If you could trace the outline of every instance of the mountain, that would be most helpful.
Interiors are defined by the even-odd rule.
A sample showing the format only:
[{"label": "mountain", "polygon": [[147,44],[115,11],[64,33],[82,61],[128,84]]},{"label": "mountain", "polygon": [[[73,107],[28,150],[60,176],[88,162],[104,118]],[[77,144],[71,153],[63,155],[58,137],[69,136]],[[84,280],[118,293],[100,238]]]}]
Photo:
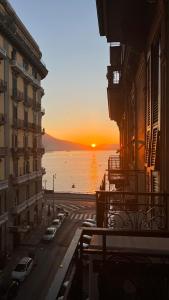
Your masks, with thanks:
[{"label": "mountain", "polygon": [[[51,151],[65,151],[82,150],[91,150],[91,147],[89,146],[84,145],[68,141],[55,138],[46,133],[47,134],[43,135],[42,141],[46,152]],[[96,150],[115,150],[119,149],[119,145],[114,144],[106,145],[108,144],[104,144],[102,145],[97,145]]]},{"label": "mountain", "polygon": [[82,150],[90,150],[91,148],[87,146],[76,143],[71,142],[63,140],[57,139],[47,134],[45,134],[42,139],[43,144],[46,152],[51,151],[65,151]]}]

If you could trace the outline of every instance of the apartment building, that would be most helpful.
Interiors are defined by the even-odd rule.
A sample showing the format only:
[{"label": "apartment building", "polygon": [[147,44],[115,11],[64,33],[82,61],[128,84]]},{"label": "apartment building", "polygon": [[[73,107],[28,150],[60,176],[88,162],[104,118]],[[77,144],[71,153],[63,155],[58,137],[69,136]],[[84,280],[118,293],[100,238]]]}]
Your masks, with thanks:
[{"label": "apartment building", "polygon": [[42,177],[44,170],[41,165],[41,161],[44,150],[42,143],[42,134],[44,134],[44,129],[42,129],[42,118],[44,111],[41,106],[41,99],[44,94],[44,91],[41,85],[41,80],[46,77],[48,72],[41,60],[42,54],[36,42],[30,34],[7,0],[0,1],[0,252],[10,250],[18,244],[28,230],[40,222],[41,216],[43,198],[42,187]]}]

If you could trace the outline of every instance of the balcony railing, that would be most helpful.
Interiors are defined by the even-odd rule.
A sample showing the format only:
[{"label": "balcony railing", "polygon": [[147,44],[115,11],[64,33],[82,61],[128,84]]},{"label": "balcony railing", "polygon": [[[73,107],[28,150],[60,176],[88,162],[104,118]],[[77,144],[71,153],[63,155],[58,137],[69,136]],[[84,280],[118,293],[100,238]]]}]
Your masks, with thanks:
[{"label": "balcony railing", "polygon": [[120,156],[118,155],[113,155],[109,157],[108,162],[108,170],[111,170],[109,171],[116,169],[118,169],[119,171],[120,167]]},{"label": "balcony railing", "polygon": [[43,136],[45,133],[45,128],[42,128],[41,133]]},{"label": "balcony railing", "polygon": [[32,103],[33,103],[33,110],[38,111],[42,110],[41,109],[41,103],[40,102],[36,102],[34,99]]},{"label": "balcony railing", "polygon": [[19,102],[24,101],[24,93],[20,91],[17,89],[13,89],[12,93],[12,97],[15,101]]},{"label": "balcony railing", "polygon": [[[146,232],[112,231],[111,229],[95,228],[78,228],[72,241],[65,255],[60,267],[57,272],[52,283],[45,300],[63,299],[68,300],[81,299],[113,299],[115,295],[117,299],[121,299],[122,292],[124,289],[124,295],[123,299],[131,299],[131,290],[134,296],[133,299],[150,299],[150,295],[158,293],[159,296],[163,290],[163,300],[168,298],[168,284],[169,280],[168,263],[169,256],[168,249],[168,241],[169,233]],[[83,248],[83,240],[85,235],[92,236],[91,241],[87,248]],[[152,299],[161,299],[160,297],[154,298]],[[123,288],[126,283],[126,289]],[[154,291],[156,285],[157,290]]]},{"label": "balcony railing", "polygon": [[100,191],[96,192],[97,222],[98,227],[109,227],[113,230],[136,230],[140,231],[145,230],[150,231],[154,230],[159,231],[163,231],[168,230],[167,211],[167,202],[169,198],[169,194],[159,193],[150,193],[116,192]]},{"label": "balcony railing", "polygon": [[11,177],[11,181],[12,179],[13,184],[20,184],[30,180],[32,180],[38,177],[41,177],[44,173],[43,174],[44,170],[43,170],[44,168],[39,169],[41,170],[31,172],[29,173],[23,174],[25,175],[16,176],[12,175]]},{"label": "balcony railing", "polygon": [[31,107],[32,105],[32,100],[33,102],[32,98],[28,97],[25,99],[24,100],[24,105],[27,107]]},{"label": "balcony railing", "polygon": [[14,119],[13,122],[13,127],[17,129],[25,129],[25,124],[24,120],[18,119]]},{"label": "balcony railing", "polygon": [[2,158],[6,156],[7,156],[7,148],[5,147],[0,147],[0,158]]},{"label": "balcony railing", "polygon": [[0,191],[6,189],[8,189],[8,180],[0,180]]},{"label": "balcony railing", "polygon": [[0,59],[2,59],[6,58],[7,54],[6,50],[0,47]]},{"label": "balcony railing", "polygon": [[4,223],[8,220],[8,212],[5,212],[1,214],[0,217],[0,225]]},{"label": "balcony railing", "polygon": [[16,60],[12,60],[11,64],[11,68],[20,73],[22,77],[31,82],[35,87],[40,88],[41,88],[40,81],[33,76],[25,69],[23,65],[19,64]]},{"label": "balcony railing", "polygon": [[45,109],[43,108],[41,108],[41,112],[42,116],[45,115]]},{"label": "balcony railing", "polygon": [[0,93],[4,93],[5,92],[7,88],[7,84],[4,80],[0,79]]},{"label": "balcony railing", "polygon": [[12,207],[12,214],[18,214],[20,213],[24,210],[32,205],[37,201],[43,197],[43,193],[42,191],[32,196],[21,203],[19,205]]},{"label": "balcony railing", "polygon": [[0,114],[0,126],[4,125],[6,123],[6,119],[5,114],[1,113]]}]

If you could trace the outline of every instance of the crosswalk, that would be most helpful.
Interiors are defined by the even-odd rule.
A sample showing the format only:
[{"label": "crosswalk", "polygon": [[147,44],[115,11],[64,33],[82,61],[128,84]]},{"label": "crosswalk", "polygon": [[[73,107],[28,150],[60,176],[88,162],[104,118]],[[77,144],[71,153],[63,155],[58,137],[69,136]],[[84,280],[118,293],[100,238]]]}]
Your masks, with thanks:
[{"label": "crosswalk", "polygon": [[57,203],[56,208],[63,209],[69,212],[76,211],[76,210],[88,208],[89,207],[84,205],[80,205],[66,204],[68,205],[62,204],[58,204]]},{"label": "crosswalk", "polygon": [[68,214],[68,215],[71,220],[79,220],[83,221],[87,219],[96,219],[96,215],[94,211],[92,213],[91,211],[87,212],[85,211],[84,213],[79,211],[83,209],[88,210],[89,208],[90,207],[86,205],[76,204],[77,205],[69,203],[65,204],[59,203],[61,204],[55,204],[55,209],[58,210],[62,211],[63,210],[69,213]]},{"label": "crosswalk", "polygon": [[92,213],[72,213],[69,217],[72,221],[73,219],[76,220],[81,220],[83,221],[87,219],[94,219],[95,221],[96,217],[96,214]]}]

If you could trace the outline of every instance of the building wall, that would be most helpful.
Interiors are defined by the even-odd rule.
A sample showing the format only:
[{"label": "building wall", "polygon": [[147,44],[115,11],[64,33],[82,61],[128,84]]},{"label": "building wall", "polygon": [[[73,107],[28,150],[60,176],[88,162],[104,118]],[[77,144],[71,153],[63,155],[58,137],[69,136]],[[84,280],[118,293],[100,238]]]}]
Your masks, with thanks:
[{"label": "building wall", "polygon": [[[13,43],[13,38],[10,38],[3,27],[0,30],[0,50],[6,54],[0,60],[0,78],[6,81],[6,90],[0,94],[0,114],[4,114],[6,122],[0,126],[0,147],[5,147],[6,151],[4,156],[1,149],[0,166],[0,250],[11,250],[16,244],[15,234],[18,230],[18,235],[23,239],[22,227],[26,225],[35,225],[41,220],[42,202],[43,197],[42,190],[42,171],[41,160],[42,156],[41,135],[42,135],[41,124],[42,117],[41,110],[41,98],[43,94],[40,82],[41,78],[46,76],[47,72],[40,63],[41,53],[37,44],[30,35],[7,1],[5,7],[0,3],[0,23],[2,18],[1,13],[10,16],[10,23],[9,25],[18,37],[18,40],[22,39],[25,43],[25,49]],[[27,87],[27,99],[26,97],[25,84]],[[14,75],[16,78],[16,87],[14,80]],[[29,106],[26,101],[28,99],[30,103]],[[17,87],[17,97],[15,92]]]}]

